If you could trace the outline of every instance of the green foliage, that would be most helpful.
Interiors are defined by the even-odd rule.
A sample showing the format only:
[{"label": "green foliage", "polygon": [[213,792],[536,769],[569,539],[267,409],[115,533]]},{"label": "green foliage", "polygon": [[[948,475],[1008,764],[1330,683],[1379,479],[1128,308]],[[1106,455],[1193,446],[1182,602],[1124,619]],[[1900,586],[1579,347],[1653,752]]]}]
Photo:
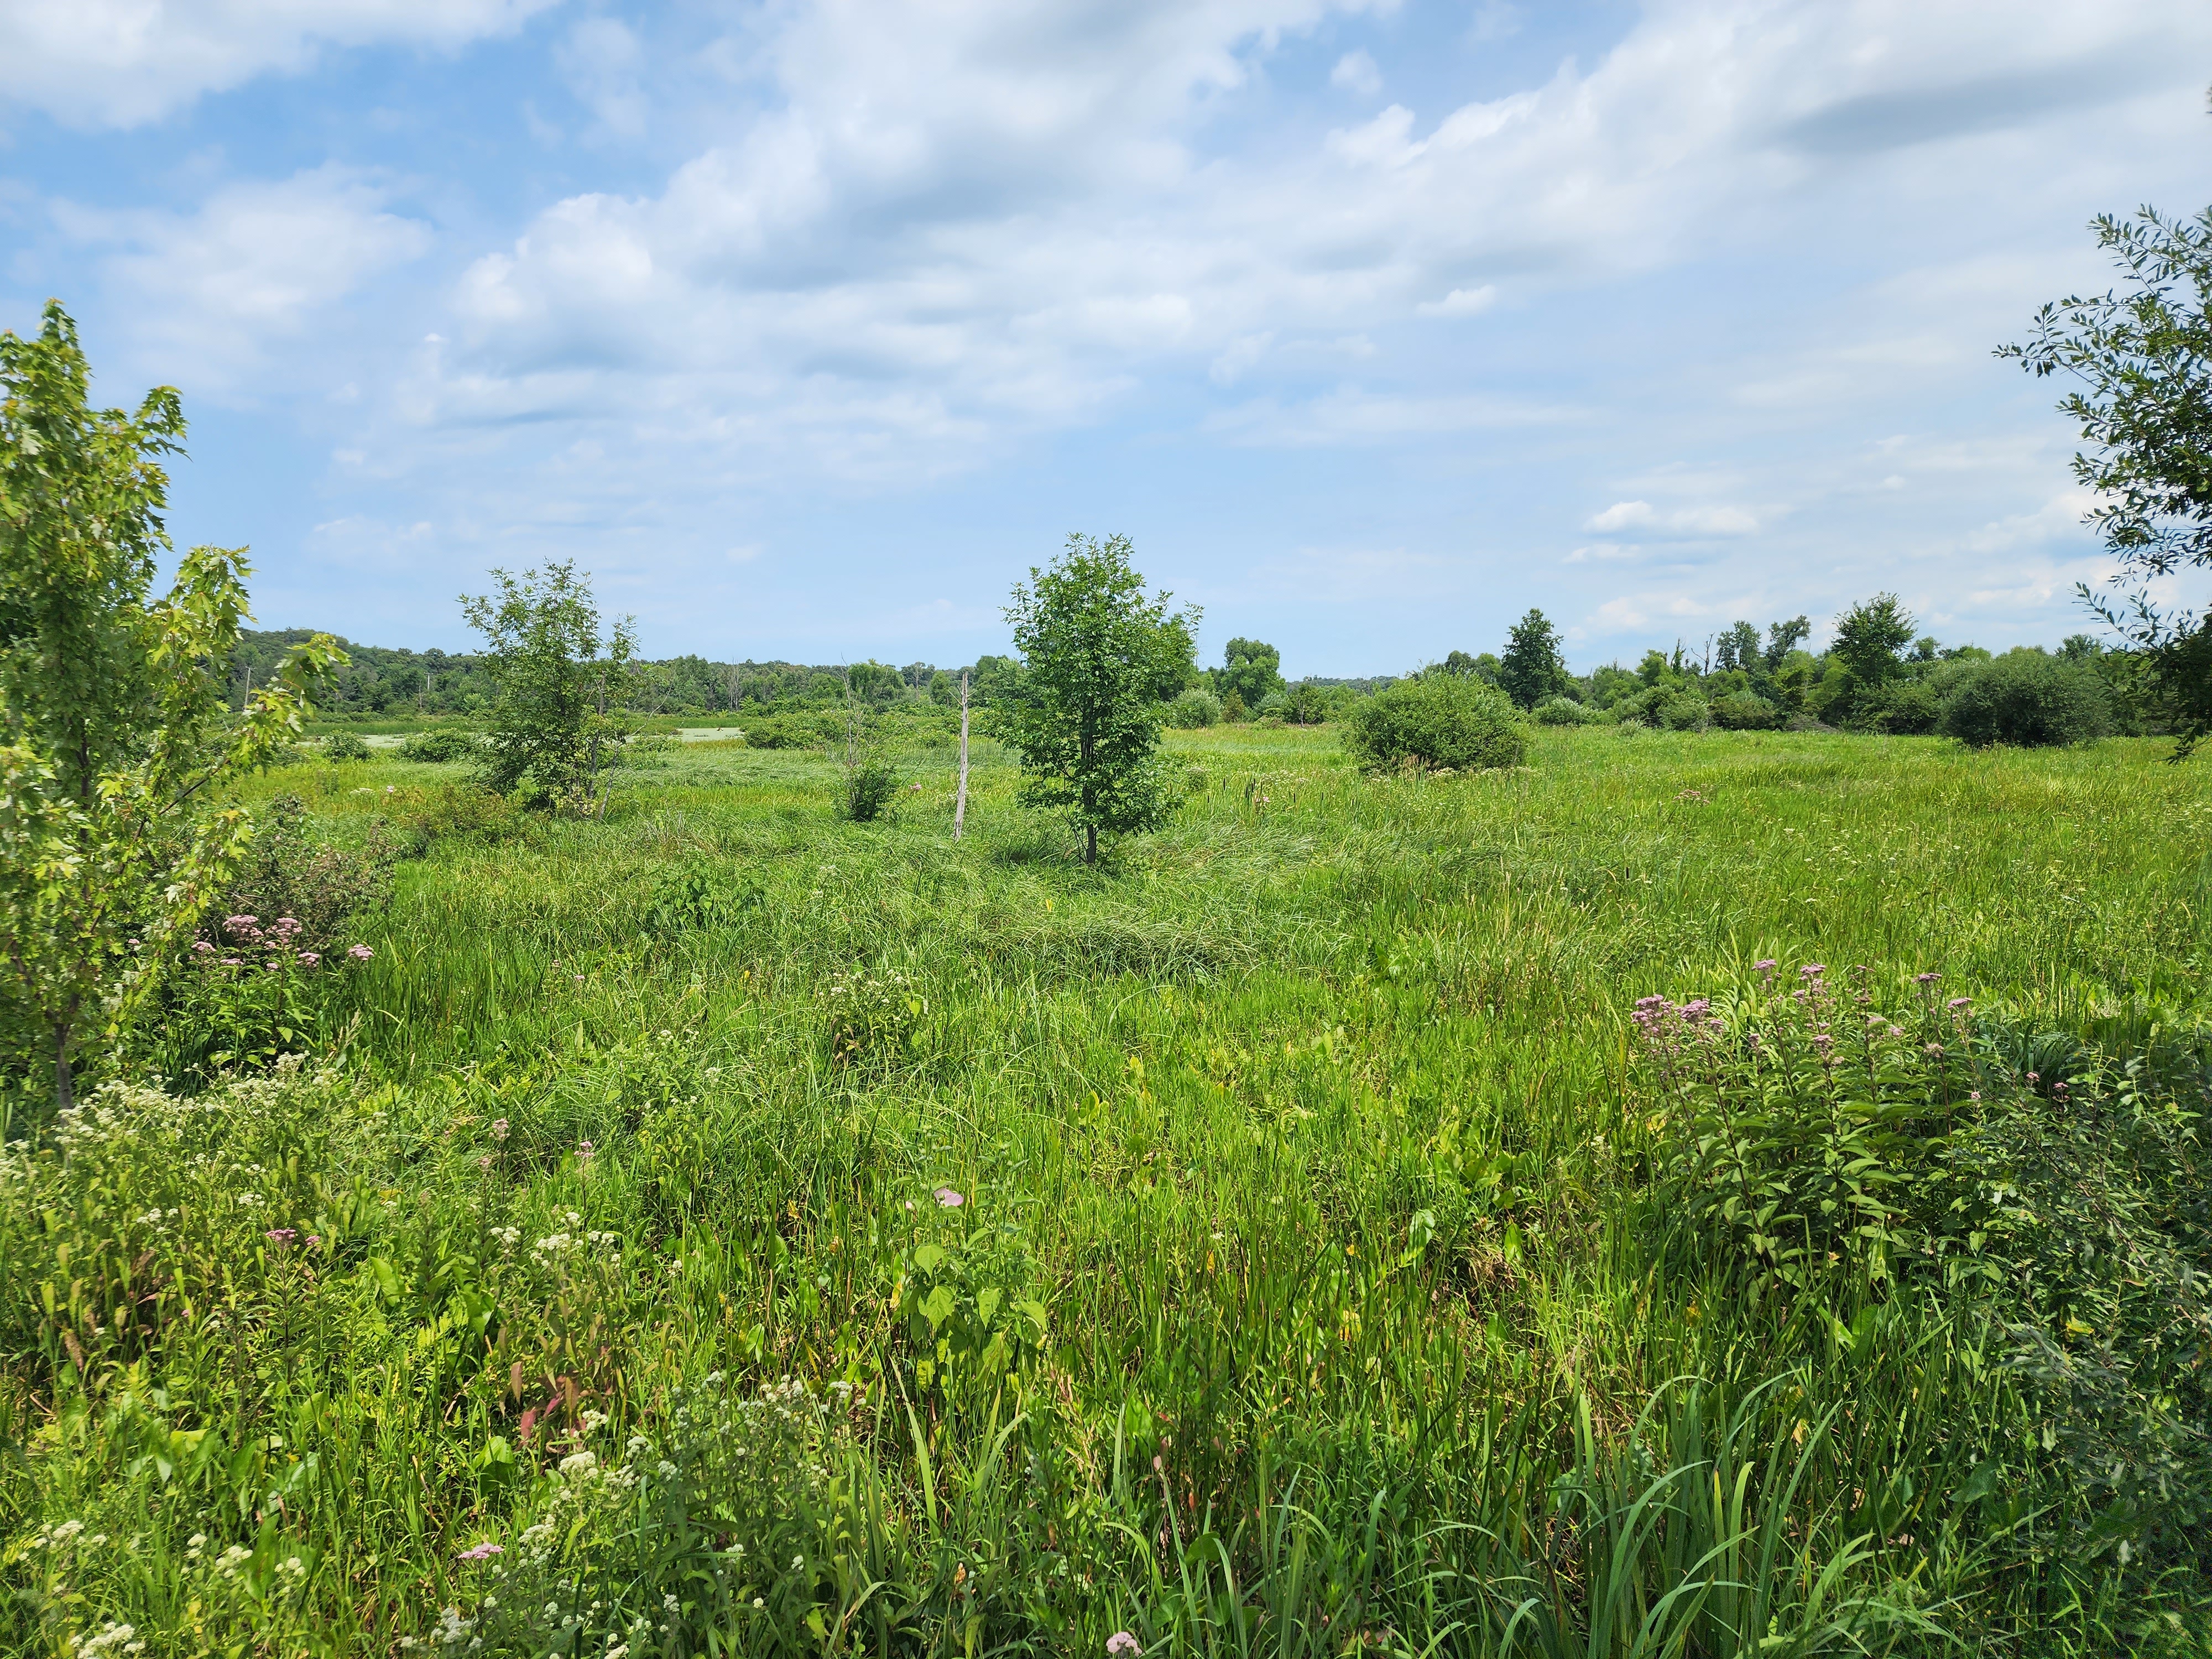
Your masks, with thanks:
[{"label": "green foliage", "polygon": [[838,815],[854,823],[876,820],[893,799],[899,787],[899,775],[884,745],[880,720],[866,714],[857,703],[848,709],[842,754],[842,774],[836,803]]},{"label": "green foliage", "polygon": [[763,891],[758,883],[715,864],[690,863],[673,865],[656,876],[648,891],[642,918],[646,930],[661,938],[674,938],[693,930],[731,927],[763,902]]},{"label": "green foliage", "polygon": [[1936,686],[1925,678],[1893,679],[1855,699],[1851,711],[1854,723],[1865,729],[1900,735],[1925,735],[1939,729],[1944,708]]},{"label": "green foliage", "polygon": [[[1170,734],[1164,757],[1207,781],[1115,879],[1071,867],[996,743],[977,744],[969,840],[918,813],[860,834],[818,810],[840,771],[835,753],[686,744],[603,821],[547,820],[452,782],[247,780],[249,799],[300,789],[314,838],[355,848],[380,817],[421,856],[362,925],[376,960],[337,982],[324,1030],[346,1038],[342,1070],[277,1069],[185,1100],[128,1089],[82,1102],[64,1136],[10,1129],[0,1176],[0,1415],[1,1650],[77,1653],[125,1623],[150,1653],[605,1654],[1096,1654],[1120,1631],[1167,1654],[1398,1655],[2192,1654],[2212,1601],[2200,1520],[2157,1489],[2164,1430],[2201,1410],[2170,1260],[2203,1224],[2201,1142],[2167,1134],[2197,1064],[2165,1036],[2194,1018],[2206,785],[2147,742],[2027,751],[1789,732],[1754,743],[1534,728],[1541,767],[1429,787],[1361,776],[1320,732],[1241,727]],[[1839,963],[1936,951],[1978,1007],[1976,1062],[2016,1076],[1986,1153],[1911,1148],[1900,1168],[2014,1191],[1955,1285],[1925,1256],[1852,1248],[1778,1285],[1729,1227],[1669,1239],[1651,1194],[1690,1111],[1624,1043],[1624,1006],[1657,982],[1726,988],[1812,933]],[[830,983],[863,977],[884,1017],[836,1060]],[[2071,1371],[2046,1382],[2005,1323],[2051,1331]],[[1917,1000],[1882,976],[1832,1026]]]},{"label": "green foliage", "polygon": [[151,598],[167,486],[160,459],[180,447],[185,425],[173,390],[150,392],[135,416],[88,404],[88,368],[67,313],[50,302],[37,339],[0,332],[0,1035],[16,1054],[41,1050],[60,1107],[73,1101],[75,1055],[88,1030],[110,1042],[120,1035],[225,879],[252,832],[251,819],[224,794],[298,735],[307,682],[339,659],[322,635],[300,646],[234,724],[206,665],[228,659],[247,611],[243,552],[198,547],[185,554],[166,599]]},{"label": "green foliage", "polygon": [[1726,730],[1766,730],[1780,728],[1787,717],[1769,701],[1747,691],[1732,691],[1714,699],[1709,707],[1711,724]]},{"label": "green foliage", "polygon": [[360,734],[346,731],[340,731],[332,733],[322,741],[322,757],[333,762],[358,763],[372,760],[375,752]]},{"label": "green foliage", "polygon": [[1603,717],[1599,712],[1565,696],[1551,697],[1535,706],[1533,714],[1537,724],[1553,726],[1569,726],[1601,722]]},{"label": "green foliage", "polygon": [[1160,823],[1179,797],[1157,755],[1165,701],[1179,693],[1190,672],[1196,610],[1170,613],[1166,593],[1146,597],[1126,537],[1097,540],[1075,534],[1048,570],[1032,569],[1030,584],[1017,585],[1006,612],[1024,667],[998,730],[1023,761],[1024,802],[1062,812],[1084,839],[1085,862],[1096,862],[1099,836],[1147,830]]},{"label": "green foliage", "polygon": [[1901,652],[1913,639],[1917,623],[1893,594],[1883,593],[1852,607],[1838,620],[1832,654],[1849,672],[1855,684],[1864,690],[1883,684],[1901,672]]},{"label": "green foliage", "polygon": [[1361,764],[1376,769],[1407,765],[1469,771],[1519,765],[1526,753],[1527,734],[1515,708],[1503,692],[1477,678],[1446,674],[1428,674],[1394,683],[1353,708],[1345,725],[1344,744]]},{"label": "green foliage", "polygon": [[1974,1027],[1960,999],[1945,1006],[1935,973],[1920,974],[1915,996],[1882,1011],[1865,969],[1840,988],[1818,963],[1801,969],[1788,995],[1771,988],[1767,983],[1723,1008],[1650,997],[1637,1006],[1646,1064],[1662,1109],[1663,1176],[1651,1199],[1658,1224],[1748,1276],[1752,1290],[1831,1297],[1838,1282],[1870,1282],[1892,1297],[1963,1297],[1992,1324],[2010,1370],[2027,1382],[2040,1415],[2040,1442],[2099,1502],[2094,1547],[2149,1547],[2172,1559],[2212,1516],[2212,1465],[2202,1454],[2212,1416],[2212,1218],[2203,1207],[2203,1111],[2211,1103],[2203,1041],[2162,1047],[2123,1068],[2068,1037]]},{"label": "green foliage", "polygon": [[744,739],[748,746],[767,750],[818,748],[839,739],[844,732],[843,716],[830,711],[809,714],[789,714],[759,717],[750,721],[744,728]]},{"label": "green foliage", "polygon": [[2212,208],[2190,220],[2169,218],[2146,206],[2130,221],[2103,214],[2094,222],[2099,247],[2109,253],[2127,280],[2124,289],[2047,304],[2036,315],[2029,343],[1998,349],[2040,378],[2063,372],[2083,384],[2059,404],[2089,447],[2074,458],[2075,477],[2100,499],[2087,517],[2119,562],[2113,582],[2135,588],[2126,605],[2106,605],[2083,586],[2081,596],[2154,659],[2153,678],[2186,750],[2212,728],[2212,617],[2161,613],[2148,597],[2150,579],[2212,562],[2212,472],[2205,463],[2212,426]]},{"label": "green foliage", "polygon": [[1181,693],[1169,704],[1164,723],[1170,727],[1185,730],[1201,729],[1217,725],[1223,717],[1224,706],[1222,701],[1203,689],[1193,688]]},{"label": "green foliage", "polygon": [[2090,742],[2111,730],[2110,701],[2102,679],[2088,665],[2022,649],[1968,668],[1958,677],[1942,713],[1942,731],[1976,748],[2000,743],[2025,746],[2063,745]]},{"label": "green foliage", "polygon": [[1254,640],[1237,638],[1230,640],[1224,650],[1224,666],[1212,675],[1215,690],[1225,699],[1233,695],[1244,709],[1258,709],[1267,696],[1283,689],[1284,682],[1279,671],[1279,653],[1275,647]]},{"label": "green foliage", "polygon": [[634,629],[625,618],[605,632],[587,576],[564,560],[515,576],[494,569],[495,595],[462,598],[465,620],[486,640],[485,659],[498,694],[489,713],[481,776],[487,787],[505,793],[527,783],[532,799],[587,814],[599,808],[592,795],[628,727],[623,714],[625,680],[635,650]]},{"label": "green foliage", "polygon": [[1571,683],[1560,648],[1559,635],[1540,611],[1533,609],[1510,629],[1507,647],[1499,661],[1497,682],[1518,708],[1528,710],[1548,698],[1565,693]]},{"label": "green foliage", "polygon": [[927,998],[911,976],[898,969],[857,970],[834,975],[828,987],[828,1033],[831,1060],[836,1066],[862,1070],[884,1068],[906,1058],[929,1008]]},{"label": "green foliage", "polygon": [[483,746],[476,734],[445,726],[410,734],[401,744],[398,751],[402,759],[415,763],[450,763],[477,759]]},{"label": "green foliage", "polygon": [[1286,723],[1299,726],[1314,726],[1324,723],[1329,716],[1330,704],[1328,693],[1320,686],[1308,681],[1285,689],[1280,713]]}]

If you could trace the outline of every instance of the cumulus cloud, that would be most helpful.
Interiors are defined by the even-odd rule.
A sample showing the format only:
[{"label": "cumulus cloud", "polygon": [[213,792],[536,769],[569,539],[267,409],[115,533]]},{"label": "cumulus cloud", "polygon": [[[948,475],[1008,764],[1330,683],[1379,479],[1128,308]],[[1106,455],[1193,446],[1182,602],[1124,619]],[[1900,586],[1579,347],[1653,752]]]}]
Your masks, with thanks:
[{"label": "cumulus cloud", "polygon": [[54,221],[67,240],[95,248],[105,285],[123,302],[119,309],[137,353],[161,378],[222,392],[270,375],[271,349],[301,335],[318,314],[379,275],[426,252],[433,238],[428,224],[390,210],[392,189],[380,176],[332,164],[273,182],[225,185],[190,212],[94,210],[64,202],[52,204]]},{"label": "cumulus cloud", "polygon": [[1733,536],[1750,533],[1759,528],[1759,517],[1742,507],[1715,504],[1662,510],[1640,499],[1617,502],[1589,518],[1583,528],[1601,533],[1642,530],[1680,536]]},{"label": "cumulus cloud", "polygon": [[509,31],[554,0],[13,0],[0,8],[0,101],[36,109],[72,126],[131,126],[167,115],[204,94],[232,88],[265,71],[298,71],[325,48],[408,43],[450,51],[482,37]]},{"label": "cumulus cloud", "polygon": [[[2014,29],[1898,0],[1814,6],[1683,0],[1656,5],[1601,61],[1522,91],[1426,114],[1395,103],[1365,123],[1225,155],[1210,150],[1209,113],[1254,80],[1275,42],[1363,7],[1355,0],[1148,0],[1094,14],[1024,0],[825,0],[742,54],[780,94],[643,195],[578,194],[546,210],[511,246],[479,258],[459,286],[452,380],[422,388],[425,404],[463,417],[485,400],[556,414],[570,394],[556,365],[589,365],[598,395],[617,408],[702,403],[741,428],[788,400],[850,415],[859,443],[887,464],[908,443],[919,476],[960,461],[945,446],[974,437],[976,459],[1037,424],[1095,419],[1158,365],[1188,360],[1224,386],[1329,333],[1479,313],[1495,304],[1500,276],[1540,289],[1656,266],[1709,247],[1831,160],[1835,144],[1808,137],[1879,118],[1883,96],[1941,96],[1925,65],[1972,55],[1993,78],[1979,126],[2004,124],[2004,76],[2020,81],[2017,119],[2046,112],[2038,80],[2078,52],[2177,33],[2171,9],[2131,0],[2090,13],[2053,3]],[[1302,422],[1255,406],[1216,422],[1241,441],[1317,441],[1328,431],[1449,430],[1494,422],[1498,399],[1377,395],[1365,421],[1324,400]],[[1798,404],[1830,391],[1834,375],[1955,352],[1956,343],[1905,337],[1743,389],[1747,402]],[[611,19],[580,22],[563,61],[621,82],[634,40]],[[1652,521],[1675,534],[1742,534],[1757,525],[1746,509],[1717,506]],[[1361,51],[1340,58],[1332,80],[1367,90],[1380,71]],[[633,119],[615,94],[601,119]]]},{"label": "cumulus cloud", "polygon": [[1332,70],[1330,79],[1332,86],[1370,96],[1379,92],[1383,82],[1379,67],[1370,55],[1363,49],[1343,55]]}]

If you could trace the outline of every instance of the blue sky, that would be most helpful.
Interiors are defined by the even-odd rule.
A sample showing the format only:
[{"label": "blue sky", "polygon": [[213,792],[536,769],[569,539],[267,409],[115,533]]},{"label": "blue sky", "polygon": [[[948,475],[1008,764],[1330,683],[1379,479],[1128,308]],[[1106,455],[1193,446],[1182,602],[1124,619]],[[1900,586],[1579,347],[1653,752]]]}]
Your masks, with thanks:
[{"label": "blue sky", "polygon": [[1151,578],[1205,607],[1207,656],[1238,633],[1279,642],[1291,674],[1385,672],[1487,647],[1532,604],[1563,626],[1577,667],[1802,611],[1820,626],[1850,601],[1892,588],[1945,641],[2052,642],[2082,625],[2072,585],[2102,576],[2052,388],[1990,356],[2046,299],[2110,281],[2083,227],[2094,212],[2212,200],[2212,8],[2177,0],[1694,0],[1573,5],[1310,0],[866,0],[627,8],[558,0],[16,0],[0,10],[0,325],[27,329],[50,294],[78,316],[108,400],[174,383],[194,426],[173,491],[177,540],[253,545],[258,617],[387,644],[465,646],[456,598],[492,567],[573,556],[658,655],[959,662],[1003,646],[1006,589],[1073,530],[1128,532]]}]

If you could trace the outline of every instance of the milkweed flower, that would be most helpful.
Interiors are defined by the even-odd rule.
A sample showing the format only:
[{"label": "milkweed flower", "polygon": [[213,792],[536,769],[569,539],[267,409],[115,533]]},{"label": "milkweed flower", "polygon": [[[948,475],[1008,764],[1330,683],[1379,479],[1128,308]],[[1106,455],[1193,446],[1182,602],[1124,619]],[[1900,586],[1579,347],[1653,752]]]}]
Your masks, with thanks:
[{"label": "milkweed flower", "polygon": [[297,1235],[295,1230],[289,1228],[276,1228],[266,1231],[264,1237],[270,1242],[282,1247],[288,1247],[296,1241]]},{"label": "milkweed flower", "polygon": [[477,1562],[487,1559],[502,1553],[502,1547],[495,1542],[483,1541],[459,1554],[456,1559],[464,1562]]},{"label": "milkweed flower", "polygon": [[1142,1653],[1142,1644],[1133,1634],[1126,1631],[1119,1631],[1109,1637],[1106,1644],[1106,1652],[1111,1659],[1122,1659],[1122,1656],[1133,1656]]}]

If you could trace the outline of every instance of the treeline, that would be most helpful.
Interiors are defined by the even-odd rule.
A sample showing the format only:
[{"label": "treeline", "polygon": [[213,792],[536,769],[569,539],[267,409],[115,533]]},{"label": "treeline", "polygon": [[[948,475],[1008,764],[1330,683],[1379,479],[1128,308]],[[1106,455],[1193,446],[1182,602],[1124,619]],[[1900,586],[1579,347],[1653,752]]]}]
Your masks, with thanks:
[{"label": "treeline", "polygon": [[1440,667],[1493,683],[1543,723],[1633,722],[1671,730],[1830,728],[1908,735],[1944,732],[1970,742],[2072,743],[2117,732],[2143,733],[2168,730],[2138,653],[2111,649],[2087,634],[2068,637],[2057,652],[2023,646],[1999,654],[1971,644],[1946,644],[1925,634],[1894,595],[1884,593],[1850,608],[1838,619],[1832,644],[1817,654],[1807,647],[1813,628],[1804,615],[1759,627],[1741,620],[1692,651],[1679,641],[1671,653],[1653,648],[1631,670],[1616,662],[1577,678],[1566,669],[1553,625],[1534,609],[1512,629],[1502,654],[1453,653]]},{"label": "treeline", "polygon": [[[2075,742],[2109,733],[2156,733],[2170,730],[2136,653],[2077,633],[2054,652],[2027,646],[2000,653],[1923,635],[1895,595],[1881,594],[1844,612],[1825,650],[1809,649],[1812,625],[1805,615],[1759,625],[1743,620],[1698,645],[1649,649],[1632,668],[1616,662],[1578,676],[1567,668],[1558,629],[1537,609],[1514,625],[1498,652],[1455,652],[1414,673],[1466,676],[1495,685],[1541,724],[1631,723],[1676,731],[1832,728],[1899,734],[1950,733],[1972,742]],[[957,708],[964,674],[971,705],[981,712],[1005,701],[1022,673],[1017,657],[987,654],[965,665],[712,661],[694,654],[626,665],[622,702],[631,713],[667,715],[745,714],[768,744],[817,741],[851,702],[878,713],[920,716]],[[1285,678],[1275,646],[1243,636],[1230,640],[1218,667],[1189,663],[1168,723],[1188,728],[1248,720],[1312,726],[1338,720],[1396,677]],[[329,677],[316,702],[324,714],[354,717],[483,716],[498,696],[484,656],[343,643],[349,662]],[[229,669],[229,702],[238,708],[308,630],[245,632]]]}]

